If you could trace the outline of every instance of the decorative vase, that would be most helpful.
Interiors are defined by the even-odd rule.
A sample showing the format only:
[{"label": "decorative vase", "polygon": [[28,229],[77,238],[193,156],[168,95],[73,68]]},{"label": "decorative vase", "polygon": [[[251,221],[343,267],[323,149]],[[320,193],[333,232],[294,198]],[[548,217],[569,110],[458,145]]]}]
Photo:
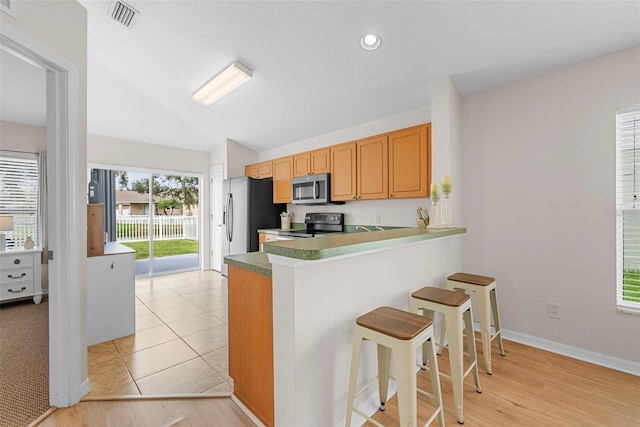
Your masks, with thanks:
[{"label": "decorative vase", "polygon": [[28,236],[25,241],[24,244],[24,248],[27,249],[31,249],[35,247],[35,244],[32,238],[33,237]]}]

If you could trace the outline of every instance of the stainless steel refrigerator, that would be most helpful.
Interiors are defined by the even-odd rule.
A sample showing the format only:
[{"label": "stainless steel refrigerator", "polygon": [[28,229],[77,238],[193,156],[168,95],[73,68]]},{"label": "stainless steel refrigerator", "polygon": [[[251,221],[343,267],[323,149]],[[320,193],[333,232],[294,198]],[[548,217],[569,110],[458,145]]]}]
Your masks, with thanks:
[{"label": "stainless steel refrigerator", "polygon": [[[225,203],[223,211],[223,225],[222,256],[258,251],[259,246],[257,229],[280,228],[280,214],[286,210],[286,204],[273,204],[273,181],[269,179],[255,179],[246,177],[228,179],[223,181],[223,197],[225,197]],[[228,276],[228,266],[222,261],[222,274]]]}]

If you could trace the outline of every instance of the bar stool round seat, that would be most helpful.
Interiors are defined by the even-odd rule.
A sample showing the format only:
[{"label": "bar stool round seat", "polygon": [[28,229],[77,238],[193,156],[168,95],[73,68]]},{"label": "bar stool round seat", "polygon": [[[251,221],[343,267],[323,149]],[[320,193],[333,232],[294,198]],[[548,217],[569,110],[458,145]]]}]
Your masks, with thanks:
[{"label": "bar stool round seat", "polygon": [[[454,405],[456,409],[457,420],[459,424],[464,424],[463,407],[463,381],[469,373],[473,373],[477,393],[482,391],[479,380],[476,349],[473,328],[473,321],[470,296],[464,293],[433,287],[425,287],[412,293],[410,299],[410,311],[433,319],[434,312],[441,313],[446,324],[447,337],[451,375],[439,374],[451,380],[453,385]],[[466,332],[470,363],[468,369],[464,372],[463,324]],[[423,351],[423,365],[426,365],[426,359]],[[438,354],[443,346],[442,343]]]},{"label": "bar stool round seat", "polygon": [[[502,339],[496,289],[496,282],[495,278],[473,274],[458,272],[447,277],[445,288],[451,290],[468,290],[476,293],[476,304],[478,311],[478,315],[483,353],[486,370],[489,375],[492,375],[491,358],[491,342],[496,338],[501,356],[505,355]],[[441,345],[443,339],[444,329],[444,325],[440,339]],[[494,327],[495,331],[492,335],[491,328]],[[491,321],[491,316],[493,316],[493,324]]]},{"label": "bar stool round seat", "polygon": [[[378,425],[380,424],[354,406],[354,398],[377,379],[378,381],[381,410],[385,409],[388,391],[391,353],[394,352],[394,363],[400,426],[417,426],[417,392],[434,399],[436,409],[424,426],[430,425],[436,417],[441,427],[444,427],[444,417],[434,340],[432,320],[423,316],[390,307],[380,307],[357,318],[355,327],[345,426],[350,426],[353,412]],[[357,377],[362,344],[365,339],[377,343],[378,375],[356,392]],[[416,372],[417,362],[416,351],[424,345],[430,366],[433,393],[418,389]]]}]

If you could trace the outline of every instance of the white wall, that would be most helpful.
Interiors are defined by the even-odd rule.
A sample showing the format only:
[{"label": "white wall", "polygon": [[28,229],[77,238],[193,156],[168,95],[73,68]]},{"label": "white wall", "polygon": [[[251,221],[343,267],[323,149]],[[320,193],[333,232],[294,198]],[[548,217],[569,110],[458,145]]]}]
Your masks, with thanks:
[{"label": "white wall", "polygon": [[210,194],[209,183],[209,171],[210,153],[167,146],[150,144],[90,134],[88,138],[87,151],[87,162],[92,165],[103,166],[109,168],[120,166],[130,168],[137,168],[144,171],[163,171],[188,174],[202,174],[201,192],[199,196],[199,205],[198,210],[201,214],[202,234],[201,232],[203,246],[201,256],[202,264],[205,269],[210,269],[210,256],[203,256],[210,253],[209,223],[208,218]]},{"label": "white wall", "polygon": [[0,148],[4,150],[8,150],[35,153],[42,151],[46,151],[46,129],[43,127],[11,122],[0,121]]},{"label": "white wall", "polygon": [[[79,139],[76,152],[68,152],[68,162],[77,169],[58,172],[71,177],[83,176],[86,162],[86,139],[87,105],[86,101],[87,63],[87,24],[86,9],[75,1],[21,1],[18,5],[18,16],[14,18],[4,13],[0,13],[0,21],[3,26],[11,27],[77,68],[78,113],[77,130]],[[68,394],[56,397],[53,402],[60,406],[74,402],[81,397],[82,389],[87,379],[86,334],[86,305],[70,306],[70,319],[79,319],[79,328],[68,331],[57,331],[62,334],[71,336],[69,342],[79,343],[79,347],[70,349],[73,361],[78,360],[79,369],[74,368],[68,372],[59,366],[53,366],[50,371],[50,375],[57,378],[56,388],[65,383],[69,387]],[[77,248],[86,248],[86,208],[84,204],[78,204],[74,215],[78,220],[76,231],[70,238],[69,244]],[[76,261],[77,271],[71,271],[71,275],[77,275],[79,283],[78,295],[73,295],[69,301],[86,300],[85,258]],[[74,197],[82,201],[86,190],[84,186],[78,186]],[[59,261],[64,262],[66,254],[57,254]],[[51,347],[50,351],[57,350]],[[79,331],[79,336],[74,336]]]},{"label": "white wall", "polygon": [[[304,222],[304,215],[308,212],[344,212],[346,224],[375,225],[375,215],[381,215],[381,225],[396,226],[415,226],[415,208],[419,206],[427,207],[429,199],[423,198],[379,200],[347,202],[343,205],[313,206],[297,206],[289,204],[287,208],[293,213],[293,222]],[[259,153],[259,161],[272,159],[354,140],[394,130],[431,122],[431,108],[427,106],[422,108],[391,116],[352,127],[343,129],[267,151]],[[436,141],[432,141],[435,147]]]},{"label": "white wall", "polygon": [[[469,229],[463,241],[464,270],[497,277],[502,326],[509,330],[635,363],[640,362],[640,317],[617,312],[615,290],[615,157],[615,108],[640,103],[640,49],[636,48],[463,97],[462,161],[465,207],[463,224]],[[547,305],[550,301],[562,305],[562,321],[547,318]]]}]

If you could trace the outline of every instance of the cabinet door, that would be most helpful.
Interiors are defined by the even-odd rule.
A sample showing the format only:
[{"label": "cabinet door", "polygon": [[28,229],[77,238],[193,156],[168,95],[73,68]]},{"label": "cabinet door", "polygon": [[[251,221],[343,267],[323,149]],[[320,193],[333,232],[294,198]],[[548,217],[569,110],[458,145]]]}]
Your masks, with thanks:
[{"label": "cabinet door", "polygon": [[293,155],[279,159],[273,160],[273,204],[282,203],[291,203],[292,199],[292,184],[291,182],[293,174]]},{"label": "cabinet door", "polygon": [[388,139],[387,134],[368,138],[357,142],[357,198],[362,200],[371,199],[387,199],[389,194],[388,187]]},{"label": "cabinet door", "polygon": [[330,148],[324,148],[309,152],[310,160],[310,169],[312,174],[330,173],[331,168],[330,157]]},{"label": "cabinet door", "polygon": [[272,169],[272,161],[268,160],[270,161],[261,162],[257,164],[257,174],[258,178],[270,178],[273,176]]},{"label": "cabinet door", "polygon": [[426,124],[389,133],[389,197],[397,198],[420,197],[428,197],[431,175],[431,155],[430,124]]},{"label": "cabinet door", "polygon": [[248,164],[250,165],[245,165],[245,176],[255,178],[259,177],[258,176],[258,165],[256,164]]},{"label": "cabinet door", "polygon": [[293,156],[293,177],[300,177],[305,176],[311,173],[310,157],[310,153],[309,152],[305,153],[301,153]]},{"label": "cabinet door", "polygon": [[356,143],[352,142],[331,147],[331,201],[337,201],[356,200]]}]

